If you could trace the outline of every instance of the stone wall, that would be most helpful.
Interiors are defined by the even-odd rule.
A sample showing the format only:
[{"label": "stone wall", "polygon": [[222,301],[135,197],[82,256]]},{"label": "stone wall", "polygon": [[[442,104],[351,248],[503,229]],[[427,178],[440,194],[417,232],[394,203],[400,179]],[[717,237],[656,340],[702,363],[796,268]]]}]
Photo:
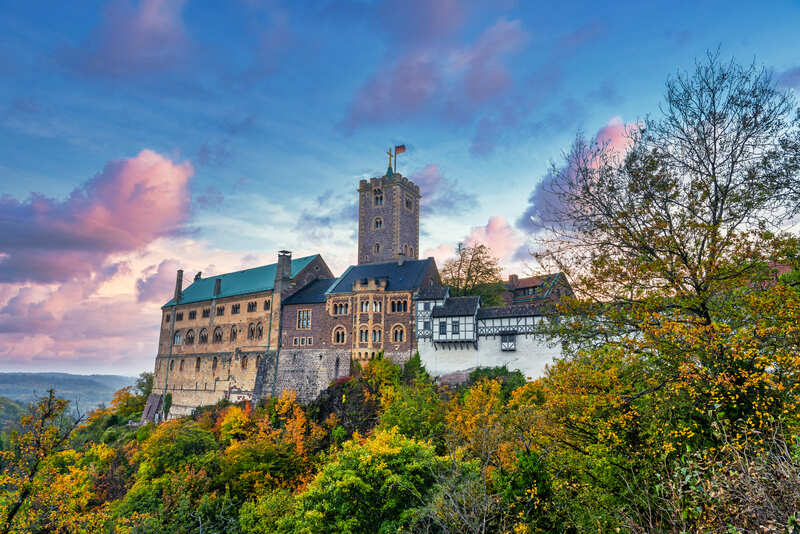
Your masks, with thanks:
[{"label": "stone wall", "polygon": [[283,349],[279,351],[277,358],[277,366],[273,366],[272,361],[266,361],[256,381],[256,389],[253,395],[254,399],[278,396],[283,392],[291,390],[297,392],[297,399],[302,402],[309,402],[315,399],[321,391],[328,387],[330,383],[340,377],[349,375],[349,352],[341,349],[309,349]]}]

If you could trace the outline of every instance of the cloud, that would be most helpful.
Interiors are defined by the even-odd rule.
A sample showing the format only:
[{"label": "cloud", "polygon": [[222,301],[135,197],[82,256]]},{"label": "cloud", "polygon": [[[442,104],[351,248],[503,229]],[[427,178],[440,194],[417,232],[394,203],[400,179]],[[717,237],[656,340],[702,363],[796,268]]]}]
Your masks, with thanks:
[{"label": "cloud", "polygon": [[68,64],[82,73],[98,77],[127,78],[168,71],[177,67],[185,61],[191,42],[181,17],[185,0],[142,0],[136,5],[124,0],[115,0],[108,5],[103,14],[101,24],[93,30],[88,39],[80,48],[70,51],[67,56]]},{"label": "cloud", "polygon": [[[399,119],[424,110],[445,118],[461,120],[474,116],[475,106],[484,105],[507,90],[512,84],[511,75],[503,62],[508,55],[521,49],[528,36],[519,21],[500,18],[467,46],[437,41],[435,45],[431,44],[433,34],[438,38],[451,32],[436,33],[429,29],[419,30],[428,37],[421,39],[400,55],[386,68],[381,68],[357,90],[350,106],[344,125],[350,131],[366,124],[377,124]],[[448,4],[437,9],[447,11]]]},{"label": "cloud", "polygon": [[779,86],[786,88],[792,88],[796,89],[800,92],[800,67],[796,67],[782,72],[777,76],[777,82]]},{"label": "cloud", "polygon": [[165,296],[170,295],[172,290],[175,288],[176,272],[181,265],[175,260],[164,260],[157,266],[153,265],[149,267],[143,272],[141,277],[136,280],[136,293],[138,302],[149,302],[147,301],[161,302],[165,300]]},{"label": "cloud", "polygon": [[483,244],[489,247],[492,251],[504,264],[513,261],[516,253],[523,243],[523,238],[517,230],[509,224],[505,217],[501,216],[491,216],[486,225],[473,227],[471,231],[464,240],[465,245],[470,246],[474,246],[478,244]]},{"label": "cloud", "polygon": [[[574,168],[571,163],[562,167],[549,170],[529,195],[528,206],[516,222],[516,226],[527,233],[535,233],[541,231],[552,213],[559,208],[559,201],[552,193],[553,186],[566,179],[569,174],[574,172]],[[612,153],[623,154],[628,148],[630,141],[628,134],[630,128],[636,126],[635,122],[626,125],[620,117],[613,117],[608,123],[598,130],[592,141],[596,144],[606,146]]]},{"label": "cloud", "polygon": [[478,204],[477,197],[473,194],[463,190],[458,181],[445,178],[436,164],[429,164],[411,175],[410,179],[420,187],[422,209],[429,214],[442,215],[457,213],[462,213],[467,210],[476,208]]},{"label": "cloud", "polygon": [[175,163],[151,150],[143,150],[136,157],[109,162],[100,173],[76,189],[64,200],[51,199],[40,194],[32,194],[28,200],[21,202],[7,195],[0,197],[0,282],[62,282],[72,278],[89,276],[103,265],[111,254],[135,250],[159,237],[174,234],[185,221],[189,212],[188,182],[194,171],[190,163]]}]

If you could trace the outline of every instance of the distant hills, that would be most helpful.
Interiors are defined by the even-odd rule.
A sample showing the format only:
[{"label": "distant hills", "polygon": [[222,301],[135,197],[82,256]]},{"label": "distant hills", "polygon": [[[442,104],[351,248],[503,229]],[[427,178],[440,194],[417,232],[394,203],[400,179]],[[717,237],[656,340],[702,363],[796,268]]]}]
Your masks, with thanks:
[{"label": "distant hills", "polygon": [[[113,375],[80,375],[64,373],[29,373],[14,372],[10,373],[0,373],[0,396],[6,397],[23,408],[27,408],[27,404],[46,395],[48,389],[55,388],[57,396],[68,400],[84,414],[102,404],[108,405],[118,389],[135,384],[136,377]],[[9,408],[5,413],[14,408]]]}]

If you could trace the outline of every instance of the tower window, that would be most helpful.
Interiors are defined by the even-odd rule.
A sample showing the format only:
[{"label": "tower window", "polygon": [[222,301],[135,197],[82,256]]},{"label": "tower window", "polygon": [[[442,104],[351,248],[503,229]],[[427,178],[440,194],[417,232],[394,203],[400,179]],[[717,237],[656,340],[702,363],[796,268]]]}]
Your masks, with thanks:
[{"label": "tower window", "polygon": [[381,206],[383,203],[383,194],[381,189],[375,189],[374,192],[374,205],[377,206]]},{"label": "tower window", "polygon": [[381,248],[380,243],[376,243],[374,246],[374,252],[376,255],[381,253],[380,252]]},{"label": "tower window", "polygon": [[381,229],[383,224],[383,222],[382,218],[378,217],[374,219],[374,229]]},{"label": "tower window", "polygon": [[413,211],[413,204],[411,199],[409,198],[405,198],[405,206],[409,211]]}]

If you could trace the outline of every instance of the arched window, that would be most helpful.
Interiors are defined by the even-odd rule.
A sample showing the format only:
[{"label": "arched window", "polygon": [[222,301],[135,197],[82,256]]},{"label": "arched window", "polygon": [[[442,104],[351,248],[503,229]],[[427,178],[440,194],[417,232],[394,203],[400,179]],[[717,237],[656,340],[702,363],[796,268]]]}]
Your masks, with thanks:
[{"label": "arched window", "polygon": [[216,372],[218,363],[217,357],[214,357],[212,361],[212,372]]},{"label": "arched window", "polygon": [[251,340],[255,338],[255,325],[251,322],[248,327],[248,339]]},{"label": "arched window", "polygon": [[400,343],[404,341],[405,337],[405,328],[401,325],[395,325],[392,330],[392,339],[394,343]]},{"label": "arched window", "polygon": [[362,342],[368,342],[369,340],[369,333],[367,329],[368,328],[362,328],[359,333],[359,341]]},{"label": "arched window", "polygon": [[257,369],[260,365],[261,359],[261,355],[257,355],[256,360],[256,367]]},{"label": "arched window", "polygon": [[213,342],[216,343],[221,343],[223,339],[222,327],[216,327],[213,334]]},{"label": "arched window", "polygon": [[373,331],[372,341],[376,343],[380,343],[381,341],[382,334],[382,330],[379,328],[374,328]]},{"label": "arched window", "polygon": [[176,331],[174,335],[174,345],[180,345],[182,342],[182,335],[181,331]]},{"label": "arched window", "polygon": [[181,373],[184,369],[184,361],[185,360],[181,359],[179,365],[179,370]]},{"label": "arched window", "polygon": [[237,334],[237,328],[236,326],[232,326],[230,332],[230,341],[232,342],[236,340]]},{"label": "arched window", "polygon": [[195,371],[198,372],[200,371],[201,363],[201,358],[198,357],[196,360]]},{"label": "arched window", "polygon": [[194,331],[190,329],[186,333],[184,339],[184,344],[187,345],[191,345],[194,343],[194,339],[195,335],[194,336]]},{"label": "arched window", "polygon": [[374,253],[376,254],[380,254],[381,247],[379,242],[374,245]]},{"label": "arched window", "polygon": [[174,370],[174,365],[175,361],[173,360],[171,360],[169,364],[169,370],[172,371]]},{"label": "arched window", "polygon": [[204,328],[205,329],[201,329],[201,330],[198,337],[198,343],[200,344],[204,344],[208,343],[208,331]]},{"label": "arched window", "polygon": [[383,194],[381,189],[377,188],[374,191],[374,204],[375,206],[379,206],[383,204]]},{"label": "arched window", "polygon": [[414,250],[413,246],[410,246],[409,249],[409,257],[413,258],[414,256]]},{"label": "arched window", "polygon": [[374,221],[374,229],[381,229],[383,224],[383,219],[380,217],[376,217]]},{"label": "arched window", "polygon": [[242,356],[241,361],[241,368],[243,369],[247,369],[247,356]]},{"label": "arched window", "polygon": [[406,244],[407,245],[403,245],[403,255],[407,257],[408,255],[408,245]]},{"label": "arched window", "polygon": [[338,326],[334,329],[333,336],[333,344],[344,344],[346,341],[346,331],[344,327]]},{"label": "arched window", "polygon": [[259,340],[263,338],[263,326],[261,322],[256,323],[256,339],[260,339]]}]

